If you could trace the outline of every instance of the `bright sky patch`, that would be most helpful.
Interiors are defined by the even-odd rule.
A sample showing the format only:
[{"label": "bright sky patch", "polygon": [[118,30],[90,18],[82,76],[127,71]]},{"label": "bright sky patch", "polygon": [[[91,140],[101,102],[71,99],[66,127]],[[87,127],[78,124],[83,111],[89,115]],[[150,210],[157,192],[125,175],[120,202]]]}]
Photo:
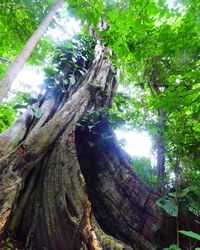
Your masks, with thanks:
[{"label": "bright sky patch", "polygon": [[132,156],[137,156],[146,157],[150,158],[152,145],[151,139],[147,132],[143,131],[143,132],[121,130],[117,129],[119,130],[115,130],[116,135],[118,139],[118,140],[122,140],[124,145],[123,147],[127,153],[128,153]]}]

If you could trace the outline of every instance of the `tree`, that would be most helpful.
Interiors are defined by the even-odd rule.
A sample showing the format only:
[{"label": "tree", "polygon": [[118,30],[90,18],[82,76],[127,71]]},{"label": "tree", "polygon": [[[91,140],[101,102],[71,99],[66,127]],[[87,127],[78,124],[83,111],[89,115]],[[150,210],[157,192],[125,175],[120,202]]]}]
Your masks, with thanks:
[{"label": "tree", "polygon": [[[0,164],[1,174],[1,197],[0,228],[1,240],[6,232],[10,232],[18,242],[24,242],[27,248],[40,249],[45,247],[52,249],[79,249],[83,247],[87,249],[120,249],[126,245],[130,245],[129,249],[151,249],[156,242],[157,234],[150,228],[154,225],[158,231],[164,226],[164,235],[171,234],[170,228],[173,224],[166,224],[161,213],[154,203],[160,194],[145,185],[130,168],[129,157],[118,147],[110,126],[101,113],[101,108],[107,108],[111,107],[114,94],[117,85],[115,77],[115,71],[109,58],[104,58],[111,51],[104,46],[100,56],[92,62],[86,55],[81,55],[78,49],[76,58],[70,51],[59,58],[61,62],[58,74],[55,79],[59,84],[52,89],[48,89],[46,94],[40,98],[38,110],[41,114],[28,111],[21,117],[8,130],[1,134],[1,160]],[[167,238],[161,244],[168,244]],[[64,62],[64,57],[70,65]],[[65,80],[71,80],[64,85]],[[76,79],[74,83],[72,76]]]},{"label": "tree", "polygon": [[[185,161],[185,155],[189,153],[184,146],[189,138],[195,139],[190,135],[186,135],[186,131],[193,130],[197,137],[197,127],[190,128],[182,130],[187,127],[183,126],[183,120],[188,124],[192,124],[196,123],[198,119],[195,115],[199,100],[198,88],[199,80],[198,74],[199,56],[199,26],[195,25],[199,22],[199,1],[182,2],[177,1],[171,9],[165,1],[152,1],[147,3],[139,1],[134,2],[130,1],[123,2],[119,0],[116,4],[119,10],[117,12],[113,2],[105,11],[105,18],[109,24],[109,29],[105,30],[99,32],[105,42],[117,55],[117,59],[113,60],[116,66],[122,70],[121,82],[123,82],[127,85],[132,83],[133,92],[138,92],[126,105],[127,113],[126,119],[132,120],[133,126],[146,128],[154,139],[157,153],[158,185],[162,191],[164,187],[163,178],[166,172],[171,172],[174,167],[169,158],[173,158],[174,163],[177,155]],[[194,115],[186,115],[186,113],[191,113]],[[180,114],[176,115],[178,109]],[[131,115],[131,108],[133,111]]]},{"label": "tree", "polygon": [[[31,2],[27,0],[17,0],[12,3],[7,0],[2,0],[0,7],[0,28],[2,32],[0,34],[1,43],[0,54],[1,55],[0,60],[0,77],[3,77],[10,63],[15,59],[22,49],[27,41],[37,28],[44,18],[48,10],[53,3],[53,0],[43,1],[37,1]],[[47,40],[42,38],[32,53],[30,58],[29,63],[34,64],[39,64],[45,56],[46,54],[43,48],[47,46]]]},{"label": "tree", "polygon": [[[126,37],[123,32],[130,32],[125,29],[119,29],[120,25],[115,30],[113,39],[111,35],[113,28],[111,23],[106,30],[100,32],[104,38],[102,46],[98,46],[98,54],[94,57],[94,44],[87,47],[83,40],[76,46],[72,43],[67,44],[54,60],[53,67],[45,70],[49,77],[46,83],[48,85],[45,95],[41,95],[38,101],[6,131],[0,137],[1,148],[0,171],[1,184],[0,189],[0,233],[2,240],[7,236],[13,239],[12,244],[19,248],[38,249],[142,249],[151,249],[156,246],[160,249],[175,241],[176,233],[175,218],[165,214],[156,206],[156,201],[162,194],[146,185],[132,170],[129,157],[120,149],[113,133],[111,123],[106,118],[105,110],[111,108],[117,85],[116,78],[116,70],[113,66],[112,61],[117,66],[115,57],[108,46],[113,47],[119,58],[127,60],[127,45],[123,46],[122,40]],[[125,18],[127,9],[135,7],[135,5],[120,5],[119,13]],[[90,1],[94,8],[88,4],[90,12],[103,7],[98,5],[103,1]],[[88,11],[77,1],[84,14]],[[139,12],[140,8],[136,4],[136,8]],[[121,31],[124,36],[118,36]],[[181,245],[186,246],[185,240]],[[157,36],[154,32],[153,40]],[[156,54],[152,50],[148,53]],[[160,100],[154,99],[158,104]],[[129,21],[127,26],[131,28]],[[137,21],[135,27],[139,27]],[[129,58],[133,59],[133,53]],[[99,16],[95,19],[99,21]],[[145,25],[149,25],[149,21]]]},{"label": "tree", "polygon": [[7,95],[8,91],[9,91],[13,81],[22,68],[26,61],[29,57],[34,48],[37,44],[40,39],[43,35],[53,18],[59,7],[63,4],[64,0],[58,0],[51,8],[40,25],[29,39],[24,47],[20,53],[17,57],[11,64],[9,68],[0,83],[0,102],[2,102],[3,98]]}]

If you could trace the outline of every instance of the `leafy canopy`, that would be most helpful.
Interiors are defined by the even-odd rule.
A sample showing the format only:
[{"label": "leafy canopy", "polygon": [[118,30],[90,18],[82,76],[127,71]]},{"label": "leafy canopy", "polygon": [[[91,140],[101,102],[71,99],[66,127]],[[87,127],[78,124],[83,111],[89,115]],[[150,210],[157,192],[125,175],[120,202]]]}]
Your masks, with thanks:
[{"label": "leafy canopy", "polygon": [[[0,77],[2,77],[11,61],[19,54],[21,50],[24,46],[26,42],[36,29],[47,13],[49,8],[55,2],[52,0],[43,1],[37,0],[32,1],[26,0],[2,0],[0,6],[0,39],[1,43],[0,50]],[[31,61],[37,63],[43,58],[46,51],[50,46],[51,42],[46,39],[43,39],[33,52],[32,56]]]}]

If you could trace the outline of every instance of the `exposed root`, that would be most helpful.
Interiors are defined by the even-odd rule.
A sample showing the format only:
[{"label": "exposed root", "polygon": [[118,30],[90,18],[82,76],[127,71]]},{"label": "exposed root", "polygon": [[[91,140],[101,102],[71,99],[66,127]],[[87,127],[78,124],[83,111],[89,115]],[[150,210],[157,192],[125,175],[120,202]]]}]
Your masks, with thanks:
[{"label": "exposed root", "polygon": [[17,191],[18,191],[18,186],[16,183],[8,188],[6,188],[3,186],[0,187],[0,205],[1,203],[3,204],[1,208],[0,215],[0,241],[2,240],[5,234],[13,208],[13,200],[15,199]]},{"label": "exposed root", "polygon": [[82,231],[82,233],[84,240],[83,244],[84,250],[102,250],[102,249],[99,245],[96,234],[94,230],[91,225],[91,202],[88,200],[87,199],[85,211],[84,223],[84,227]]},{"label": "exposed root", "polygon": [[[11,214],[11,210],[12,209],[8,208],[6,209],[1,213],[0,218],[0,241],[3,239],[5,232],[9,219],[9,218]],[[1,241],[0,243],[0,248],[1,246]]]}]

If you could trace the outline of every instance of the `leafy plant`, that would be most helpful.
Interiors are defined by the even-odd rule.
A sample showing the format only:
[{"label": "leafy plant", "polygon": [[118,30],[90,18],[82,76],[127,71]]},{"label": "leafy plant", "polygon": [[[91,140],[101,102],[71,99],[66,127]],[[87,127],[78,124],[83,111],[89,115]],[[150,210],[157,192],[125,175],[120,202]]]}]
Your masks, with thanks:
[{"label": "leafy plant", "polygon": [[177,191],[179,192],[170,192],[167,194],[171,197],[176,198],[176,197],[180,199],[181,198],[185,197],[191,190],[191,188],[189,187],[184,189]]},{"label": "leafy plant", "polygon": [[138,157],[134,156],[133,158],[132,156],[132,164],[134,171],[136,171],[139,176],[147,183],[153,187],[156,187],[156,171],[155,167],[152,166],[151,163],[150,159],[145,157]]},{"label": "leafy plant", "polygon": [[164,250],[181,250],[181,248],[180,248],[175,244],[171,244],[169,247],[165,248],[162,249]]},{"label": "leafy plant", "polygon": [[36,99],[32,97],[30,93],[18,92],[15,93],[14,92],[12,97],[8,99],[0,105],[0,133],[2,132],[12,125],[12,124],[16,118],[21,112],[21,109],[27,108],[30,105],[34,102],[35,102]]},{"label": "leafy plant", "polygon": [[196,232],[181,230],[179,230],[180,233],[184,235],[195,239],[200,241],[200,234],[194,233]]},{"label": "leafy plant", "polygon": [[178,215],[178,207],[176,202],[175,199],[172,198],[166,195],[160,198],[156,201],[156,205],[162,209],[168,214],[174,217],[177,217]]},{"label": "leafy plant", "polygon": [[44,71],[47,78],[45,81],[47,87],[60,89],[63,93],[70,89],[70,85],[74,85],[80,77],[82,77],[87,71],[94,57],[94,53],[95,39],[88,34],[77,35],[71,40],[66,41],[66,42],[59,46],[57,48],[54,54],[51,62],[48,67],[44,68]]},{"label": "leafy plant", "polygon": [[[19,53],[23,47],[26,42],[38,26],[41,21],[47,12],[48,8],[52,5],[54,1],[52,0],[39,1],[19,0],[12,1],[2,0],[0,8],[0,31],[1,29],[0,38],[1,42],[0,53],[0,77],[2,77],[10,63]],[[30,62],[32,63],[37,63],[37,64],[43,60],[44,56],[48,52],[47,48],[49,48],[51,43],[48,39],[43,39],[43,40],[34,51],[34,53],[32,54]]]},{"label": "leafy plant", "polygon": [[0,133],[7,129],[13,122],[16,116],[17,111],[13,109],[13,108],[6,104],[2,104],[1,106],[0,104]]}]

